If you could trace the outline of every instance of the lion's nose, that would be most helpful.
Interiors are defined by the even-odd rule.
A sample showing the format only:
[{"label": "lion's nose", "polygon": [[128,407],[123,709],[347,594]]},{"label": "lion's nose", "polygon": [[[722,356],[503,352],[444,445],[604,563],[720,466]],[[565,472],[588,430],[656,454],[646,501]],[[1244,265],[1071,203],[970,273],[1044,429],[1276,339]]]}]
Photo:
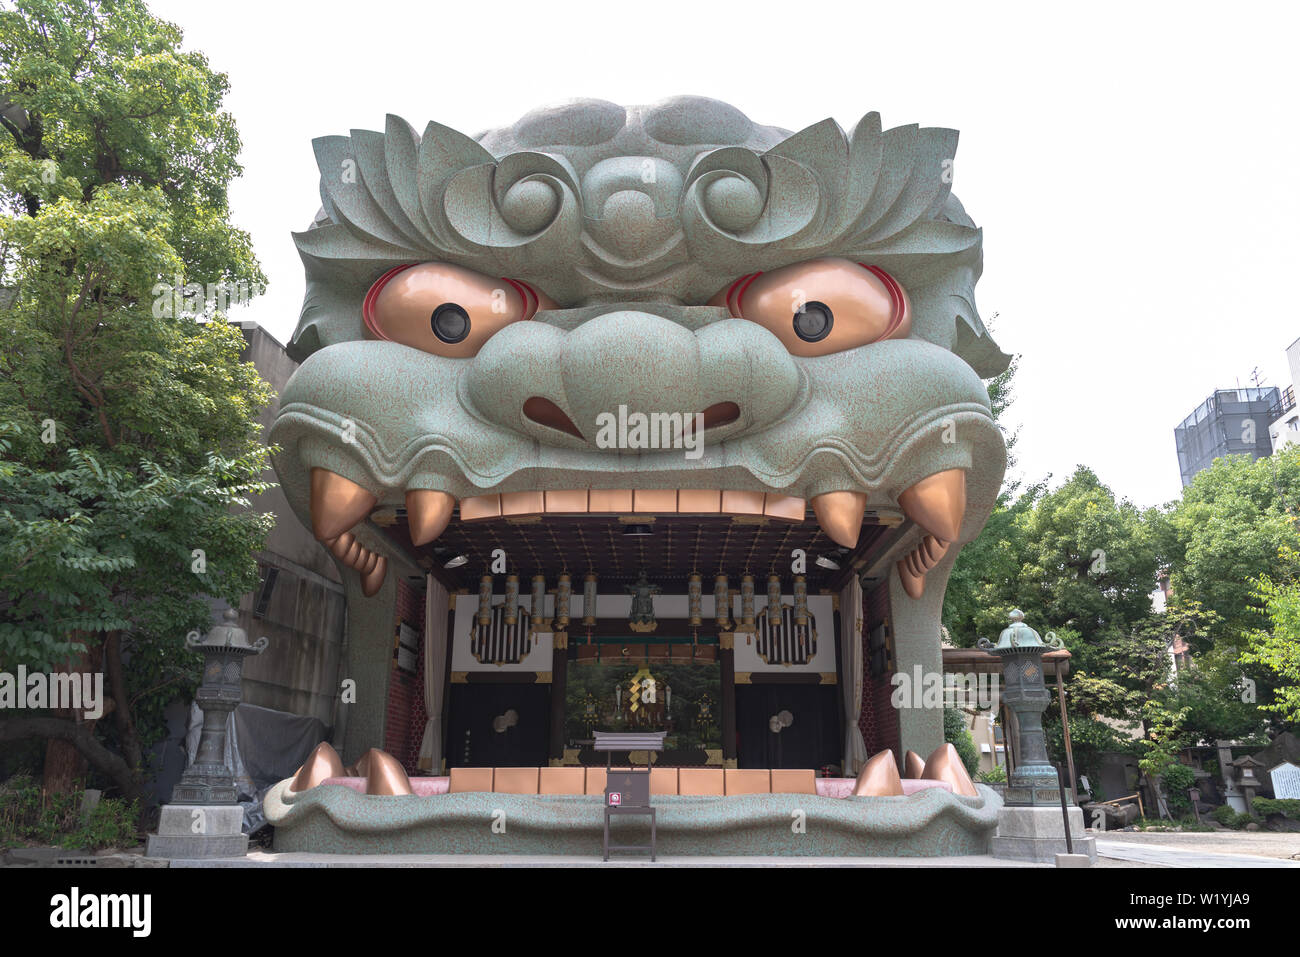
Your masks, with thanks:
[{"label": "lion's nose", "polygon": [[561,372],[564,390],[575,425],[587,437],[597,434],[599,416],[619,414],[621,407],[628,413],[692,413],[703,410],[700,393],[701,361],[698,338],[691,331],[672,321],[641,311],[624,310],[605,314],[585,323],[567,337],[561,356]]}]

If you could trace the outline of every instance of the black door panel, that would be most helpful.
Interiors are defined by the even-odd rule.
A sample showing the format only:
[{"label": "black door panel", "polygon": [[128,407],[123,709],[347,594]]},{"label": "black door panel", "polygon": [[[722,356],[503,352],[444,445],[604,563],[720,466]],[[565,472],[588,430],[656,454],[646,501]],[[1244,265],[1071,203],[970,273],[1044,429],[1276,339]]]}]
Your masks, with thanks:
[{"label": "black door panel", "polygon": [[[736,686],[736,701],[738,741],[738,765],[743,768],[819,768],[825,765],[838,765],[842,757],[838,688],[832,685],[783,683],[779,684],[755,684]],[[784,710],[794,717],[790,725],[775,734],[770,728],[770,719]]]},{"label": "black door panel", "polygon": [[[531,767],[547,765],[550,686],[530,683],[468,683],[450,685],[448,731],[445,751],[448,767]],[[494,729],[494,720],[512,710],[518,715],[514,724],[500,731]]]}]

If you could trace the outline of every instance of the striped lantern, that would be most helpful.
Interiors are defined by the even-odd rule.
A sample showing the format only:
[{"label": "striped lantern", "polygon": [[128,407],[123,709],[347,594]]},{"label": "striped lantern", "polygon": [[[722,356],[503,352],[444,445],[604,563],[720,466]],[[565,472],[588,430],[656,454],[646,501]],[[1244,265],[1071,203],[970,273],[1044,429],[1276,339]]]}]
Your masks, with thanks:
[{"label": "striped lantern", "polygon": [[802,627],[808,623],[807,590],[807,584],[804,576],[798,574],[794,579],[793,593],[794,599],[794,624]]},{"label": "striped lantern", "polygon": [[506,577],[504,615],[503,621],[509,625],[514,625],[518,619],[519,587],[518,575],[511,574]]},{"label": "striped lantern", "polygon": [[595,573],[588,572],[584,578],[583,603],[583,626],[592,627],[597,624],[597,577]]},{"label": "striped lantern", "polygon": [[536,575],[532,577],[531,604],[531,630],[535,633],[545,630],[547,626],[544,617],[545,595],[545,578],[541,575]]},{"label": "striped lantern", "polygon": [[692,573],[688,579],[688,612],[689,624],[693,629],[702,626],[702,579],[700,574]]},{"label": "striped lantern", "polygon": [[767,592],[769,620],[779,622],[781,618],[781,587],[779,577],[773,574],[769,576]]},{"label": "striped lantern", "polygon": [[492,600],[492,590],[493,580],[491,575],[483,575],[480,580],[479,609],[477,618],[479,625],[485,627],[491,624],[492,616],[491,608]]},{"label": "striped lantern", "polygon": [[559,574],[555,599],[555,606],[554,627],[556,631],[566,631],[569,624],[570,616],[571,582],[568,572]]},{"label": "striped lantern", "polygon": [[718,630],[728,630],[731,626],[731,605],[728,584],[728,577],[724,574],[719,574],[715,580],[714,596],[715,602],[715,622]]},{"label": "striped lantern", "polygon": [[755,584],[753,576],[747,574],[742,576],[741,587],[741,620],[739,626],[739,630],[753,633],[755,625]]}]

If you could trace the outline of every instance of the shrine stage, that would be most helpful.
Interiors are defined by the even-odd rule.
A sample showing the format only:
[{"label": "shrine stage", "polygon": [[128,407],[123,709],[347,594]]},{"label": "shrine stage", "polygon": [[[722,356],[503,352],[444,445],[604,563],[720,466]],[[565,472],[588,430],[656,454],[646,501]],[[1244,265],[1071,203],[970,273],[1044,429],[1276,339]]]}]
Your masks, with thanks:
[{"label": "shrine stage", "polygon": [[[830,797],[817,794],[746,794],[720,797],[656,796],[658,855],[943,857],[987,854],[1002,800],[992,788],[978,784],[979,797],[965,797],[937,787],[898,797]],[[274,785],[264,799],[265,816],[275,828],[274,851],[349,854],[443,854],[584,855],[600,850],[603,832],[603,795],[523,795],[483,792],[388,796],[363,794],[343,785],[323,784],[301,792],[291,791],[292,778]],[[649,824],[633,818],[615,825],[618,843],[648,843]]]}]

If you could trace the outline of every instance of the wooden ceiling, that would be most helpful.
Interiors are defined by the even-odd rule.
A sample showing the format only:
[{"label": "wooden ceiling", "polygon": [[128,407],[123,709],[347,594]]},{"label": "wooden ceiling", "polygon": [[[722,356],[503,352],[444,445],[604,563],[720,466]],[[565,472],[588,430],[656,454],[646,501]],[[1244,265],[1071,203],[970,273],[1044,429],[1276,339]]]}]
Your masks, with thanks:
[{"label": "wooden ceiling", "polygon": [[[793,549],[803,549],[807,555],[807,581],[813,594],[844,573],[815,565],[818,556],[826,555],[847,569],[850,555],[825,536],[815,521],[794,522],[725,516],[656,516],[652,522],[643,517],[545,516],[532,520],[501,519],[466,523],[455,520],[434,543],[417,548],[411,545],[402,509],[385,531],[449,587],[477,591],[479,577],[490,569],[492,551],[505,549],[508,572],[518,574],[524,592],[532,575],[543,574],[550,590],[562,571],[572,575],[574,592],[580,595],[583,574],[595,570],[603,586],[632,583],[643,568],[651,581],[670,593],[685,593],[688,574],[699,572],[704,578],[704,591],[710,594],[715,574],[726,573],[732,590],[738,588],[742,574],[754,574],[758,593],[763,595],[768,574],[777,573],[789,589]],[[886,525],[864,524],[858,546],[851,554],[859,555],[886,530]],[[444,569],[446,561],[463,553],[469,559],[462,567]],[[633,522],[644,522],[651,534],[629,535]]]}]

